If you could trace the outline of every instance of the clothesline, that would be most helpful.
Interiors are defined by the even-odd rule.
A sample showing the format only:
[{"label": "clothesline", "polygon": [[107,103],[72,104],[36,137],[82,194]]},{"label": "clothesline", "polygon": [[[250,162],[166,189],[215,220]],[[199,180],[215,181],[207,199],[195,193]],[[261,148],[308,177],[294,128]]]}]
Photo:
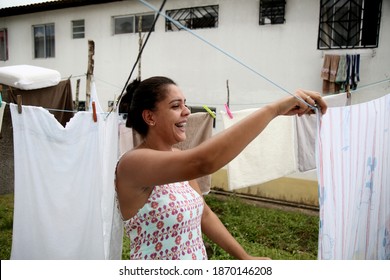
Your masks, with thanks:
[{"label": "clothesline", "polygon": [[[359,86],[359,88],[352,90],[350,90],[350,93],[353,93],[373,87],[383,83],[390,82],[390,78],[388,78],[386,79],[368,84],[361,86]],[[232,103],[230,102],[231,105],[239,106],[254,105],[266,105],[271,103],[272,102],[258,103]],[[214,106],[222,106],[225,104],[216,103],[212,103],[207,105]],[[193,102],[190,104],[199,105],[204,103],[199,103]],[[342,94],[342,92],[338,93],[332,93],[328,95],[335,94]]]},{"label": "clothesline", "polygon": [[[359,88],[349,91],[352,93],[360,91],[383,83],[390,82],[390,78],[388,78],[383,80],[375,82],[365,85],[359,87]],[[246,106],[253,105],[251,106],[260,105],[266,105],[271,103],[272,102],[268,102],[264,103],[234,103],[230,105],[241,106]],[[43,108],[49,111],[65,112],[72,113],[76,113],[80,111],[74,110],[54,109],[55,108]],[[217,103],[210,103],[207,105],[212,106],[222,106],[225,104]],[[97,112],[97,113],[105,115],[109,115],[109,112]],[[3,101],[0,103],[0,107],[1,107],[3,103],[5,105],[9,105],[9,103]],[[193,102],[191,104],[198,105],[202,105],[205,103],[199,103]]]},{"label": "clothesline", "polygon": [[[71,110],[57,109],[51,108],[47,108],[41,107],[44,109],[50,111],[65,112],[70,113],[85,112],[89,112],[87,111],[83,111]],[[109,113],[107,112],[96,112],[97,114],[101,114],[106,115]],[[3,101],[2,104],[3,105],[8,105],[12,103],[8,103]],[[42,106],[28,105],[21,105],[24,106],[29,106],[40,107]],[[12,104],[14,104],[13,102]],[[91,112],[92,114],[92,111]]]},{"label": "clothesline", "polygon": [[374,49],[373,48],[371,52],[366,52],[352,51],[352,49],[347,49],[349,50],[345,50],[342,52],[339,51],[341,50],[333,51],[322,51],[321,53],[322,57],[325,57],[325,55],[355,55],[359,54],[360,56],[365,57],[369,56],[374,57],[376,54],[376,50]]}]

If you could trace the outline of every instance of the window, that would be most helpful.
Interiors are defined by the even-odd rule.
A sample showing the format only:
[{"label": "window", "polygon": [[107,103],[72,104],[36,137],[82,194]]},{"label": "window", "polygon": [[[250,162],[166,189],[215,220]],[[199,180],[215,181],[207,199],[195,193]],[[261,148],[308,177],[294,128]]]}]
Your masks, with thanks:
[{"label": "window", "polygon": [[[114,34],[136,33],[140,31],[139,30],[141,27],[141,32],[149,32],[149,31],[153,25],[154,20],[155,16],[154,14],[144,14],[140,15],[134,15],[128,16],[114,17]],[[154,27],[153,30],[151,31],[154,31]]]},{"label": "window", "polygon": [[72,22],[72,27],[73,39],[85,38],[85,21],[83,20],[75,20],[73,21]]},{"label": "window", "polygon": [[46,58],[55,57],[55,33],[54,24],[47,24],[43,25],[39,25],[33,26],[34,38],[34,57],[37,58]]},{"label": "window", "polygon": [[285,7],[286,1],[284,0],[260,0],[260,12],[259,23],[260,25],[271,24],[283,24],[285,21]]},{"label": "window", "polygon": [[[174,10],[167,10],[166,13],[167,15],[189,29],[212,28],[218,27],[218,23],[219,7],[217,4],[212,6],[208,6],[187,8]],[[175,31],[183,29],[172,22],[166,18],[166,31]]]},{"label": "window", "polygon": [[4,61],[8,60],[8,40],[7,29],[0,29],[0,61]]},{"label": "window", "polygon": [[318,49],[338,49],[345,48],[349,49],[362,48],[371,48],[378,47],[380,22],[381,14],[382,0],[320,0],[320,16],[318,42]]}]

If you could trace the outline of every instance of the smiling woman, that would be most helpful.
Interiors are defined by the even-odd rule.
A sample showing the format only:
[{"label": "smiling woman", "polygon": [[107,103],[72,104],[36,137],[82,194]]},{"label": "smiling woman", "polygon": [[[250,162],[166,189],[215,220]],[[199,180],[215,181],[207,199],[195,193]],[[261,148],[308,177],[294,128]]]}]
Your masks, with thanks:
[{"label": "smiling woman", "polygon": [[259,109],[240,122],[193,148],[181,151],[172,146],[186,139],[186,125],[190,112],[185,103],[186,99],[183,93],[172,79],[157,76],[141,81],[135,80],[127,88],[127,93],[123,98],[127,104],[128,117],[126,125],[131,127],[144,138],[138,146],[122,155],[117,165],[115,182],[118,201],[127,234],[130,239],[130,259],[207,259],[207,254],[202,237],[202,233],[233,257],[239,259],[265,259],[249,255],[233,237],[205,202],[199,187],[195,179],[217,171],[238,155],[245,147],[261,133],[271,120],[280,115],[300,115],[313,112],[307,103],[302,103],[300,99],[306,100],[312,107],[317,103],[325,114],[326,106],[319,93],[300,90],[295,94],[300,98],[288,97]]}]

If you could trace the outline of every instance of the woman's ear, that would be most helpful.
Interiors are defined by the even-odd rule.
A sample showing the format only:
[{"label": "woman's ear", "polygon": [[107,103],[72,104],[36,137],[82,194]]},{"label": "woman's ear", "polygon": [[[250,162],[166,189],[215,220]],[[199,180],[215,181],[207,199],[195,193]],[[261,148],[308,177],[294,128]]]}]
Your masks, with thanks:
[{"label": "woman's ear", "polygon": [[142,112],[142,116],[146,124],[150,126],[154,126],[155,125],[154,116],[153,112],[150,110],[145,110]]}]

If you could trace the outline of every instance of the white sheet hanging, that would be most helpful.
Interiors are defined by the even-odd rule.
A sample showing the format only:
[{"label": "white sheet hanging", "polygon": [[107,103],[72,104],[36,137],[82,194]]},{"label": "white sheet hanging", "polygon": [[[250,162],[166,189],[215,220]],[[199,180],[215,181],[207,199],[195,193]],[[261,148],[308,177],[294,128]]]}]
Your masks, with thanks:
[{"label": "white sheet hanging", "polygon": [[318,259],[390,259],[390,117],[390,94],[366,103],[344,107],[329,108],[327,112],[319,121],[316,147],[317,159],[317,173],[319,182],[320,223]]},{"label": "white sheet hanging", "polygon": [[97,95],[94,79],[91,83],[91,95],[89,111],[92,111],[92,102],[95,102],[97,115],[101,117],[99,122],[98,120],[100,143],[102,149],[101,160],[103,168],[102,173],[97,176],[101,176],[102,184],[102,190],[101,207],[103,223],[103,231],[104,243],[105,259],[111,259],[116,260],[121,259],[122,254],[123,232],[123,224],[115,196],[115,186],[114,182],[115,178],[115,170],[119,154],[118,116],[118,112],[114,110],[109,114],[105,113],[104,114]]},{"label": "white sheet hanging", "polygon": [[[229,189],[233,190],[259,184],[290,174],[297,171],[296,163],[296,159],[294,141],[293,118],[290,117],[280,116],[271,121],[259,136],[255,139],[234,159],[227,165],[229,182]],[[230,119],[226,112],[221,111],[224,127],[227,128],[258,109],[248,109],[239,111],[232,112],[234,117]]]},{"label": "white sheet hanging", "polygon": [[[22,114],[18,114],[16,105],[10,104],[14,132],[15,182],[14,220],[11,259],[120,259],[123,229],[118,223],[114,195],[113,179],[118,150],[117,141],[117,120],[110,119],[105,120],[103,114],[98,114],[98,122],[93,122],[91,112],[78,112],[67,124],[65,128],[46,110],[40,107],[24,106]],[[111,114],[113,119],[117,115]]]}]

